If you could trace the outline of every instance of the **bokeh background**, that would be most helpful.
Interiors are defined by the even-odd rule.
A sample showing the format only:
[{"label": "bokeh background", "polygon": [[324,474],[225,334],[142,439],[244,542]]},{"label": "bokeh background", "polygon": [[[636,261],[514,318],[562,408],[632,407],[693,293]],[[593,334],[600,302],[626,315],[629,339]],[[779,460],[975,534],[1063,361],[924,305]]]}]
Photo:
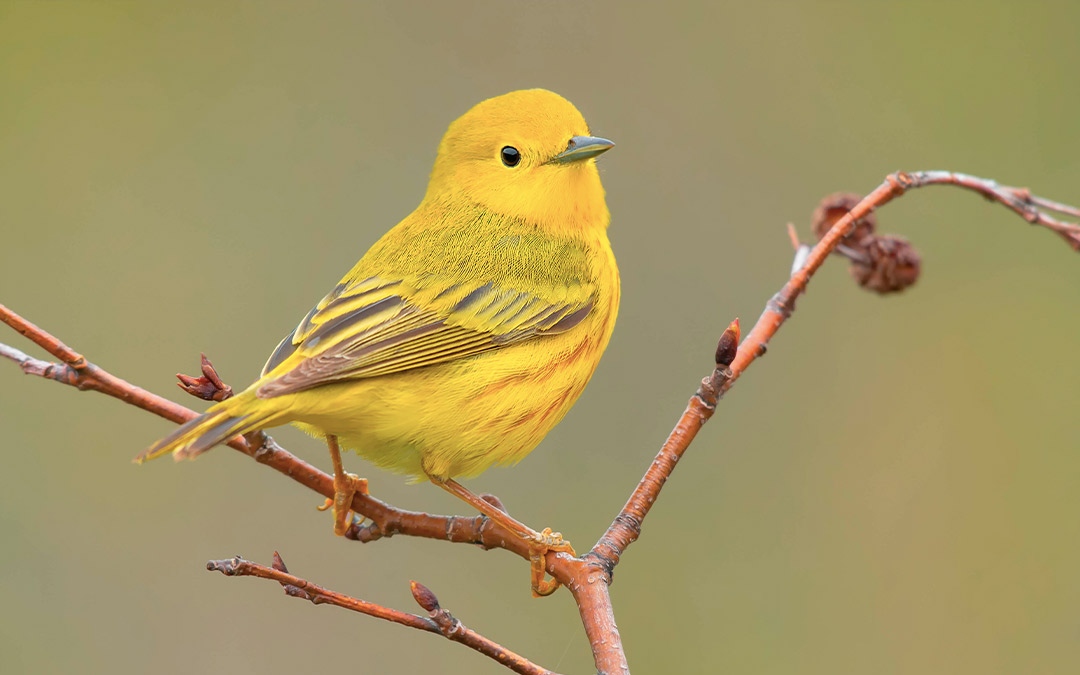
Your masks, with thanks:
[{"label": "bokeh background", "polygon": [[[600,163],[613,219],[610,233],[623,275],[623,304],[614,338],[593,382],[566,421],[519,467],[491,471],[470,485],[499,494],[526,523],[555,527],[586,549],[621,505],[709,366],[717,336],[735,315],[751,323],[790,268],[789,220],[803,233],[819,197],[836,190],[869,191],[891,170],[949,168],[1025,185],[1050,198],[1080,202],[1077,3],[438,3],[7,3],[0,11],[0,299],[118,375],[197,408],[172,382],[173,372],[194,372],[203,350],[236,387],[253,380],[273,345],[374,241],[420,200],[439,138],[448,123],[480,99],[524,87],[549,87],[576,102],[596,132],[619,143]],[[766,356],[741,380],[683,461],[617,573],[612,596],[631,665],[638,673],[1063,673],[1080,663],[1080,258],[1057,238],[970,194],[936,187],[909,195],[880,213],[881,230],[909,236],[926,259],[921,282],[901,296],[881,298],[855,288],[839,259],[824,268]],[[130,457],[170,429],[170,424],[105,397],[26,377],[0,363],[0,670],[7,673],[289,673],[346,668],[369,673],[501,673],[499,666],[459,646],[376,620],[286,599],[274,584],[210,575],[203,562],[240,553],[265,563],[279,549],[293,571],[342,592],[410,611],[409,579],[425,582],[469,626],[562,673],[592,673],[589,649],[569,594],[531,600],[525,563],[504,554],[399,537],[365,546],[335,538],[315,496],[231,451],[216,451],[194,463],[133,466]],[[461,512],[462,505],[430,486],[410,486],[349,456],[378,496],[408,508]],[[275,434],[284,445],[325,467],[325,448],[292,429]],[[0,339],[40,355],[16,334],[0,332]]]}]

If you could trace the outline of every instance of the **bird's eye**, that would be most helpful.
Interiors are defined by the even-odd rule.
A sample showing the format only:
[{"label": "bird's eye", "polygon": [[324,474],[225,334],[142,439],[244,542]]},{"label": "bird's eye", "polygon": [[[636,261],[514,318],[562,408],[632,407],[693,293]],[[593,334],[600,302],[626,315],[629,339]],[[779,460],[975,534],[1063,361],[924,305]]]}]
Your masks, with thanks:
[{"label": "bird's eye", "polygon": [[514,167],[520,162],[521,156],[518,150],[511,146],[504,146],[501,151],[501,158],[503,163],[508,167]]}]

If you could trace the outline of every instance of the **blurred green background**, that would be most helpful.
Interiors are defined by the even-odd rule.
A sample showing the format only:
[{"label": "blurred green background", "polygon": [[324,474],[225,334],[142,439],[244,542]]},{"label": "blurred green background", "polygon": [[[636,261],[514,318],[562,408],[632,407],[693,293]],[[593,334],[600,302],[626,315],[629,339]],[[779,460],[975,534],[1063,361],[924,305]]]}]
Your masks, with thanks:
[{"label": "blurred green background", "polygon": [[[600,160],[623,282],[622,310],[608,353],[577,407],[524,464],[491,471],[469,485],[499,494],[515,515],[536,526],[553,526],[587,549],[622,504],[709,366],[717,337],[733,316],[751,324],[790,268],[787,221],[803,232],[818,198],[837,190],[869,191],[891,170],[949,168],[1026,186],[1049,198],[1080,202],[1077,3],[628,4],[624,3],[8,3],[0,9],[0,299],[118,375],[196,408],[173,384],[173,372],[194,372],[204,350],[235,387],[251,381],[276,343],[377,237],[418,204],[442,131],[473,103],[513,89],[540,86],[565,94],[617,149]],[[764,359],[751,369],[692,447],[616,574],[613,596],[630,663],[636,673],[1063,673],[1080,662],[1080,257],[1053,236],[968,193],[937,188],[911,194],[880,213],[881,230],[909,236],[925,259],[923,279],[901,296],[881,298],[855,288],[839,259],[824,268]],[[593,673],[590,652],[569,593],[531,600],[525,563],[504,554],[399,537],[366,546],[334,538],[314,495],[231,451],[216,451],[194,463],[133,466],[129,458],[170,429],[168,423],[111,399],[28,378],[7,362],[0,365],[0,595],[0,671],[13,672],[287,673],[348,668],[373,673],[502,673],[497,665],[452,643],[364,617],[288,599],[271,583],[210,575],[202,563],[239,553],[266,563],[277,548],[293,571],[333,589],[410,611],[409,579],[423,581],[465,624],[561,673]],[[375,495],[407,508],[462,512],[462,505],[430,486],[410,486],[350,455],[346,465],[369,477]],[[326,468],[325,448],[291,428],[274,434],[284,445]],[[15,333],[0,331],[1,340],[40,355]]]}]

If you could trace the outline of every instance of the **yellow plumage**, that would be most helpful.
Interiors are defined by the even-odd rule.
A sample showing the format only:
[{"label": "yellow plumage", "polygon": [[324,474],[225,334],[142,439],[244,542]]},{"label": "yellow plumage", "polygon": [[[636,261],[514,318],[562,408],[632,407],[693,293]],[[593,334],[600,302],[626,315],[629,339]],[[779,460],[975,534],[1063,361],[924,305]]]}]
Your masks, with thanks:
[{"label": "yellow plumage", "polygon": [[425,197],[413,213],[382,237],[273,352],[261,378],[240,394],[214,406],[148,450],[141,460],[172,452],[177,458],[193,456],[237,434],[293,422],[318,436],[331,435],[379,467],[434,480],[477,475],[492,465],[516,462],[535,447],[580,396],[611,336],[619,300],[619,273],[605,232],[610,218],[593,156],[612,146],[610,142],[591,137],[583,117],[568,101],[546,90],[517,91],[480,103],[451,125],[442,142]]}]

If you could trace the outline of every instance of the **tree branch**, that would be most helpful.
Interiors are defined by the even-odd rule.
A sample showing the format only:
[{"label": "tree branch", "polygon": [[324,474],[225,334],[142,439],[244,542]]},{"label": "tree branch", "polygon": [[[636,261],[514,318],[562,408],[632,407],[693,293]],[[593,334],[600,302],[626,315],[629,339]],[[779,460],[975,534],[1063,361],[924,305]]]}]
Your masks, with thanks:
[{"label": "tree branch", "polygon": [[[42,329],[0,304],[0,319],[64,362],[56,363],[35,358],[0,342],[0,356],[18,363],[24,373],[54,380],[80,389],[101,392],[177,423],[183,423],[197,416],[196,412],[129,383],[90,362]],[[372,520],[373,524],[353,535],[356,540],[369,541],[395,534],[401,534],[481,545],[487,548],[507,548],[524,558],[528,557],[527,545],[519,544],[516,538],[485,518],[438,516],[398,509],[370,496],[358,493],[353,502],[353,510]],[[265,433],[258,432],[247,438],[237,437],[229,441],[228,446],[274,469],[327,498],[334,494],[332,477],[287,451]]]},{"label": "tree branch", "polygon": [[[836,221],[806,255],[797,248],[796,261],[801,261],[781,290],[769,300],[764,311],[739,347],[728,374],[719,378],[717,370],[703,382],[703,387],[690,400],[686,409],[639,484],[606,532],[586,556],[598,560],[609,572],[616,565],[627,546],[639,537],[643,520],[656,501],[663,486],[699,430],[715,411],[716,403],[755,360],[766,353],[769,341],[793,312],[796,300],[805,290],[810,279],[832,252],[874,211],[910,189],[931,185],[953,185],[974,191],[1011,209],[1030,223],[1047,227],[1061,236],[1075,249],[1080,251],[1080,225],[1060,221],[1046,214],[1043,209],[1080,217],[1080,209],[1034,196],[1025,188],[1000,186],[994,181],[946,171],[897,172],[886,177],[885,181]],[[706,382],[716,389],[705,387]]]},{"label": "tree branch", "polygon": [[220,572],[227,576],[252,576],[276,581],[282,585],[287,595],[308,600],[316,605],[329,604],[367,615],[439,635],[468,647],[523,675],[557,675],[537,665],[463,625],[446,610],[441,608],[433,593],[416,582],[412,582],[413,593],[419,604],[430,612],[427,618],[396,610],[331,591],[289,573],[276,551],[272,568],[237,557],[229,560],[212,560],[207,563],[207,570]]},{"label": "tree branch", "polygon": [[[9,346],[0,344],[0,355],[19,363],[24,373],[44,377],[85,390],[97,391],[153,413],[175,423],[182,423],[198,415],[194,411],[156,395],[113,375],[86,360],[84,356],[73,350],[52,335],[0,304],[0,321],[7,324],[61,361],[56,363],[39,360]],[[240,438],[228,442],[232,448],[244,451],[246,446]]]},{"label": "tree branch", "polygon": [[[840,252],[862,268],[855,275],[861,286],[881,292],[896,291],[913,282],[918,273],[918,256],[898,237],[872,236],[872,212],[913,188],[929,185],[953,185],[977,192],[1011,209],[1032,224],[1049,228],[1080,252],[1080,226],[1052,217],[1047,211],[1080,217],[1080,209],[1031,195],[1027,189],[997,185],[994,181],[943,171],[890,174],[880,186],[835,220],[822,226],[819,243],[811,249],[798,244],[794,268],[788,281],[772,299],[739,347],[737,321],[721,337],[713,373],[706,377],[630,498],[591,551],[578,559],[564,553],[550,553],[545,561],[549,573],[574,593],[599,673],[606,675],[629,672],[615,620],[608,589],[613,571],[627,547],[640,536],[642,524],[671,473],[705,422],[713,415],[717,403],[755,359],[763,355],[771,338],[791,315],[795,301],[831,252]],[[0,355],[18,363],[25,373],[51,379],[82,389],[102,392],[180,424],[198,414],[111,375],[30,322],[0,304],[0,319],[59,359],[59,364],[36,359],[0,343]],[[528,559],[528,545],[484,517],[441,516],[398,509],[359,492],[353,499],[352,509],[373,522],[352,526],[346,535],[363,543],[399,534],[505,549]],[[334,494],[332,478],[282,448],[267,435],[261,432],[233,439],[228,445],[326,497]],[[375,605],[332,593],[293,576],[238,559],[218,562],[220,570],[275,579],[308,599],[337,597],[351,609],[375,615]],[[460,626],[449,614],[434,614],[428,619],[378,607],[391,620],[456,639],[455,635],[468,635],[469,646],[492,655],[477,646],[485,639]],[[226,387],[206,363],[203,378],[181,378],[182,387],[200,396],[225,396]],[[523,660],[532,669],[517,672],[548,672]],[[413,588],[418,602],[427,597]]]}]

